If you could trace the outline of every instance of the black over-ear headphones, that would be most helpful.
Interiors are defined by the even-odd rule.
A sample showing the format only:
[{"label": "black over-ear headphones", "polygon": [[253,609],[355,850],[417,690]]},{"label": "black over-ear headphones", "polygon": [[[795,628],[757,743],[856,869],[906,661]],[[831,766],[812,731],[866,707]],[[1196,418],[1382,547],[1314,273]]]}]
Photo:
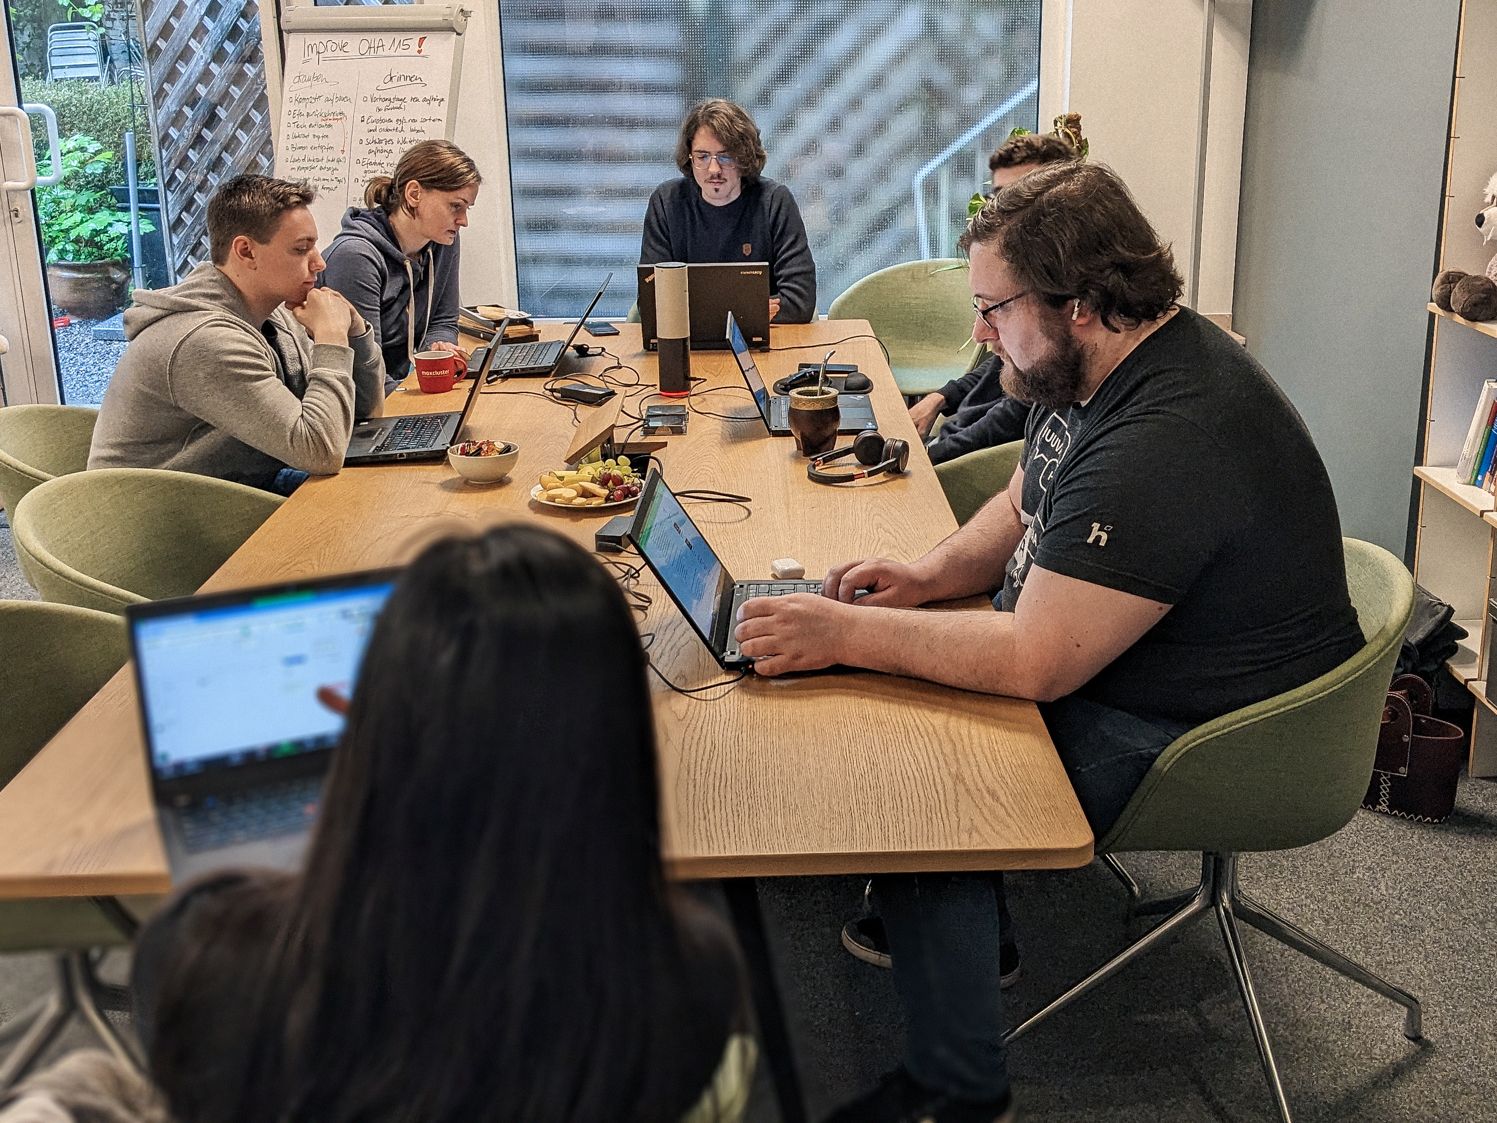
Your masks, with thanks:
[{"label": "black over-ear headphones", "polygon": [[[857,434],[852,445],[823,454],[812,459],[807,468],[808,479],[825,484],[840,484],[870,477],[883,473],[902,474],[907,470],[910,446],[907,441],[900,439],[887,439],[874,429]],[[826,465],[850,455],[855,456],[857,467],[827,469]]]}]

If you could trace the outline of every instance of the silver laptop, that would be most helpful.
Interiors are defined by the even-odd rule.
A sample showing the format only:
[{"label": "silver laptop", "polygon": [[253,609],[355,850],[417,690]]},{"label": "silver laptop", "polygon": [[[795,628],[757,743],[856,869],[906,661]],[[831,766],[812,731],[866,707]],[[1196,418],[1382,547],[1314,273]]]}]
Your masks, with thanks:
[{"label": "silver laptop", "polygon": [[[497,352],[497,359],[485,378],[490,381],[506,377],[527,376],[550,377],[559,370],[561,362],[583,324],[591,315],[612,279],[610,271],[565,340],[489,345],[489,352]],[[502,339],[501,331],[494,338]]]},{"label": "silver laptop", "polygon": [[330,693],[350,698],[372,627],[395,583],[396,572],[384,570],[257,589],[132,605],[126,612],[153,795],[174,881],[228,864],[296,869],[317,810],[324,773],[345,720],[325,699]]},{"label": "silver laptop", "polygon": [[[774,436],[792,436],[788,419],[789,397],[770,393],[731,311],[727,316],[726,337],[745,382],[753,396],[757,408],[770,434]],[[876,418],[868,395],[843,393],[838,396],[840,419],[838,433],[853,434],[877,428]]]},{"label": "silver laptop", "polygon": [[490,347],[478,374],[469,376],[468,396],[461,411],[376,418],[355,422],[344,466],[361,466],[393,462],[435,460],[444,458],[449,447],[456,442],[478,397],[484,376],[492,365],[494,348]]},{"label": "silver laptop", "polygon": [[[692,263],[687,265],[689,337],[690,350],[724,350],[730,345],[721,331],[725,316],[732,312],[748,345],[763,350],[770,347],[769,290],[769,267],[767,262]],[[657,316],[655,294],[655,265],[637,265],[638,306],[645,350],[656,350],[658,345]]]},{"label": "silver laptop", "polygon": [[782,580],[735,581],[665,483],[657,468],[650,468],[628,533],[636,548],[684,616],[722,667],[732,669],[751,665],[752,660],[744,656],[733,636],[738,607],[748,598],[805,592],[820,594],[820,581]]}]

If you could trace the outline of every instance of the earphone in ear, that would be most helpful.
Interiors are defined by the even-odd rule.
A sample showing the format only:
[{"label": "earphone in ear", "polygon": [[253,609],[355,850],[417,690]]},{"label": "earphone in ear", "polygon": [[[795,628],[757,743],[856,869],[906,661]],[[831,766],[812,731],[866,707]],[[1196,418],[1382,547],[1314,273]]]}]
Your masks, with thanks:
[{"label": "earphone in ear", "polygon": [[1071,318],[1072,322],[1076,321],[1079,315],[1079,298],[1073,302],[1073,313]]},{"label": "earphone in ear", "polygon": [[[808,478],[815,482],[827,484],[839,484],[867,478],[884,473],[901,474],[907,470],[910,446],[906,440],[884,437],[874,429],[859,433],[852,445],[823,454],[812,459],[807,466]],[[850,456],[855,457],[858,466],[854,468],[826,468],[832,462]]]}]

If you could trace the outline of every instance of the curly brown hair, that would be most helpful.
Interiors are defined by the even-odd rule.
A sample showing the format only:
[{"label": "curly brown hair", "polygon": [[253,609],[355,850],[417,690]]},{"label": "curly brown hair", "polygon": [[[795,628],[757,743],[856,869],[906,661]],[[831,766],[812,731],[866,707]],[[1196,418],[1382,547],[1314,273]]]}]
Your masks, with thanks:
[{"label": "curly brown hair", "polygon": [[286,213],[297,208],[310,206],[317,193],[308,181],[294,182],[256,174],[243,174],[233,178],[218,189],[209,202],[207,216],[211,260],[218,266],[227,263],[233,240],[242,233],[263,246],[271,240]]},{"label": "curly brown hair", "polygon": [[691,109],[682,124],[675,149],[675,162],[683,174],[690,176],[692,168],[692,143],[698,130],[704,128],[712,132],[737,163],[742,178],[746,183],[757,179],[764,167],[767,157],[757,126],[747,112],[740,105],[721,98],[703,100]]},{"label": "curly brown hair", "polygon": [[971,219],[958,244],[964,254],[976,243],[996,250],[1019,283],[1055,308],[1077,299],[1095,312],[1110,331],[1128,330],[1161,316],[1179,297],[1184,286],[1169,246],[1162,243],[1118,176],[1105,166],[1071,160],[1039,168],[992,196]]},{"label": "curly brown hair", "polygon": [[991,154],[988,163],[990,173],[1001,168],[1030,164],[1041,165],[1066,160],[1078,159],[1076,151],[1068,142],[1052,134],[1025,133],[1010,137]]}]

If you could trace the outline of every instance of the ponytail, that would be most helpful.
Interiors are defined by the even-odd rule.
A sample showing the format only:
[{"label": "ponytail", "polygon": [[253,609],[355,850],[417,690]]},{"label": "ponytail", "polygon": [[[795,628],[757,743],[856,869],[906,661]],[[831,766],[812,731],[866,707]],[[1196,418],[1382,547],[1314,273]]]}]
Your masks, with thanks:
[{"label": "ponytail", "polygon": [[368,182],[363,197],[363,203],[366,208],[382,208],[387,211],[391,210],[391,189],[394,183],[393,177],[387,176],[378,176]]}]

